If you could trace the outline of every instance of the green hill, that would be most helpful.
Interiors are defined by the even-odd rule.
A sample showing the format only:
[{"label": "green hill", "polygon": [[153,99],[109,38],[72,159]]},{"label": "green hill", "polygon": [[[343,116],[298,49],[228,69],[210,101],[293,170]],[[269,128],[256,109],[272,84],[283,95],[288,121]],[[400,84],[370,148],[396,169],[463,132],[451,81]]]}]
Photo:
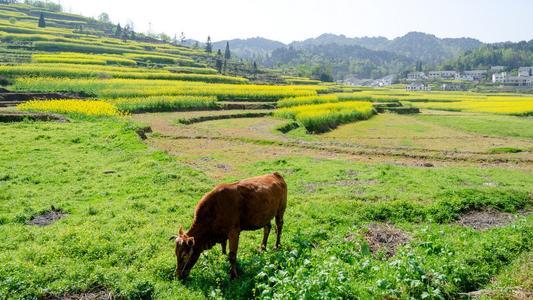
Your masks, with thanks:
[{"label": "green hill", "polygon": [[[7,77],[44,76],[50,77],[127,78],[156,79],[173,79],[191,81],[230,83],[242,83],[248,80],[239,77],[219,75],[213,68],[215,56],[199,49],[163,42],[133,31],[127,26],[117,29],[117,25],[82,16],[25,4],[0,4],[0,72]],[[42,15],[45,21],[45,27],[39,27],[39,20]],[[85,65],[82,70],[79,65]]]}]

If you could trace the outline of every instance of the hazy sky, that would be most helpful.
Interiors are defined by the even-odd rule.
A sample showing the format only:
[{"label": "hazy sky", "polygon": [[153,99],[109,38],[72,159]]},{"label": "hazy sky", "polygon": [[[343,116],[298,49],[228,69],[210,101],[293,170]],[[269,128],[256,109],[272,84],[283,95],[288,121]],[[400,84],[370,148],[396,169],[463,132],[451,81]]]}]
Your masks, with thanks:
[{"label": "hazy sky", "polygon": [[103,12],[107,12],[113,21],[124,23],[129,20],[134,22],[136,31],[147,32],[151,21],[153,32],[164,32],[171,35],[184,31],[187,37],[204,41],[209,34],[215,40],[255,37],[259,36],[285,42],[315,37],[323,33],[343,34],[350,37],[361,36],[383,36],[392,38],[403,35],[410,31],[420,31],[434,34],[440,37],[475,37],[485,42],[533,40],[533,0],[358,0],[174,0],[60,0],[66,10],[89,16],[96,16]]}]

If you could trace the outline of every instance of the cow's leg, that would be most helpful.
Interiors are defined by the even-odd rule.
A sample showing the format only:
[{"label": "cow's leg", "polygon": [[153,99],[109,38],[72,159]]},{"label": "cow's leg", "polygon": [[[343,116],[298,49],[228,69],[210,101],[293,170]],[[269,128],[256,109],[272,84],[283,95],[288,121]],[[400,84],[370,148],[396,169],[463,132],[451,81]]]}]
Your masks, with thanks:
[{"label": "cow's leg", "polygon": [[279,213],[278,214],[276,217],[276,232],[277,236],[276,237],[276,241],[275,248],[278,249],[280,248],[281,242],[281,236],[283,225],[283,217],[284,211],[283,211]]},{"label": "cow's leg", "polygon": [[222,252],[225,256],[226,252],[226,250],[227,240],[225,240],[221,242],[221,246]]},{"label": "cow's leg", "polygon": [[266,250],[267,246],[267,243],[270,231],[271,231],[271,226],[272,228],[270,221],[264,228],[264,232],[263,239],[261,244],[261,248],[259,248],[263,251]]},{"label": "cow's leg", "polygon": [[237,254],[239,239],[239,233],[238,231],[234,231],[229,234],[229,259],[231,267],[230,274],[230,275],[232,279],[237,277],[238,276],[237,269]]}]

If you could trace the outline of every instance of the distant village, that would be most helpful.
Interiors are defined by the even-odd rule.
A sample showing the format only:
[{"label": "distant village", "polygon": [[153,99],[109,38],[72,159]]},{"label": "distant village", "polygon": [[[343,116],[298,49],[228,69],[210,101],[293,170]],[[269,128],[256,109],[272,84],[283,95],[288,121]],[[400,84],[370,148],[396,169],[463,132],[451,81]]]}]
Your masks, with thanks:
[{"label": "distant village", "polygon": [[533,67],[520,67],[515,76],[510,72],[506,72],[506,67],[502,66],[493,66],[489,69],[485,70],[472,70],[460,72],[452,70],[423,72],[421,71],[408,73],[406,78],[401,78],[395,75],[389,75],[377,80],[364,80],[353,78],[346,79],[339,82],[344,84],[359,85],[379,87],[389,86],[398,83],[406,83],[406,91],[430,91],[436,87],[442,90],[465,90],[468,85],[474,85],[487,84],[495,86],[501,86],[523,88],[533,87]]}]

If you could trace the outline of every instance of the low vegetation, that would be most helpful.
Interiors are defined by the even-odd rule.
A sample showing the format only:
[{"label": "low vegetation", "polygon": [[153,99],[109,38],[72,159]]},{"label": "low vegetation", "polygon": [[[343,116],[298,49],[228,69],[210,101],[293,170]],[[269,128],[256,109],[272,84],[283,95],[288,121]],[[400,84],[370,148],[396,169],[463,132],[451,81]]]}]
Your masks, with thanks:
[{"label": "low vegetation", "polygon": [[277,106],[281,108],[287,107],[316,104],[331,103],[341,102],[345,101],[364,100],[370,100],[370,97],[362,97],[358,95],[354,94],[335,94],[333,95],[324,95],[308,96],[298,97],[284,98],[277,102]]},{"label": "low vegetation", "polygon": [[118,56],[104,55],[93,55],[78,53],[60,53],[56,54],[32,54],[32,62],[37,63],[67,64],[79,64],[102,65],[109,65],[113,64],[124,65],[134,65],[137,63],[133,60]]},{"label": "low vegetation", "polygon": [[192,95],[197,96],[216,96],[218,100],[254,100],[258,101],[273,100],[277,100],[281,98],[293,96],[316,95],[318,90],[323,90],[323,87],[311,86],[285,86],[251,85],[211,84],[179,81],[151,80],[109,79],[76,79],[54,78],[27,78],[18,78],[13,86],[17,90],[23,90],[47,92],[61,91],[66,92],[82,93],[97,96],[103,98],[113,98],[159,96]]},{"label": "low vegetation", "polygon": [[124,68],[115,67],[101,66],[86,68],[81,68],[77,65],[61,64],[49,64],[45,65],[41,64],[26,64],[28,65],[6,66],[0,66],[0,72],[9,76],[27,76],[50,77],[85,78],[113,78],[136,79],[152,79],[190,81],[197,81],[217,83],[232,83],[234,84],[247,83],[248,79],[237,77],[233,77],[221,75],[203,74],[178,74],[163,70],[144,70],[122,67]]},{"label": "low vegetation", "polygon": [[116,106],[120,111],[129,113],[152,112],[177,111],[214,109],[218,108],[216,101],[217,101],[216,97],[182,96],[149,96],[151,97],[133,98],[119,98],[108,100],[108,102]]},{"label": "low vegetation", "polygon": [[373,107],[370,102],[352,101],[351,102],[335,103],[330,103],[314,105],[304,105],[278,109],[274,114],[274,116],[295,120],[302,124],[306,128],[308,132],[317,133],[322,133],[335,128],[339,125],[360,120],[364,120],[370,118],[373,113]]},{"label": "low vegetation", "polygon": [[71,100],[65,99],[63,100],[41,100],[29,101],[18,105],[17,109],[22,111],[39,112],[46,112],[61,113],[69,115],[103,116],[119,116],[120,114],[117,108],[112,104],[98,100]]}]

